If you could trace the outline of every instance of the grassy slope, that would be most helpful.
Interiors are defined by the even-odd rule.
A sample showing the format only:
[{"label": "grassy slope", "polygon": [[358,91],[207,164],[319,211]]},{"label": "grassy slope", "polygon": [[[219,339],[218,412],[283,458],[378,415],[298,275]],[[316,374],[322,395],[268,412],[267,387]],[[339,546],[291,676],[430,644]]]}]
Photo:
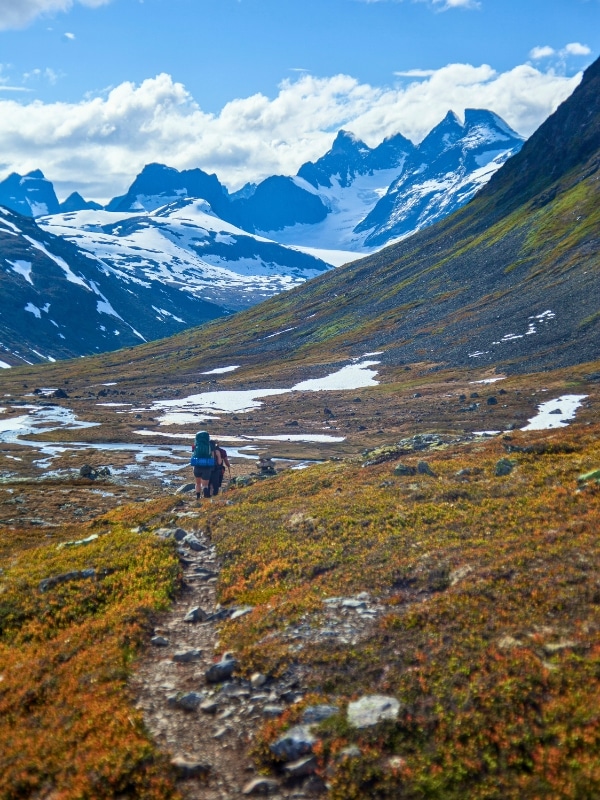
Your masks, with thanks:
[{"label": "grassy slope", "polygon": [[[48,538],[38,529],[0,529],[0,556],[3,567],[0,580],[0,799],[51,797],[55,800],[100,799],[122,796],[164,800],[178,797],[166,756],[159,754],[145,732],[140,712],[132,708],[125,686],[137,648],[148,638],[152,616],[168,605],[177,585],[178,565],[171,548],[150,536],[146,537],[130,532],[131,526],[164,517],[175,504],[173,498],[164,498],[145,505],[116,509],[87,524],[60,526]],[[40,592],[39,584],[44,578],[92,568],[96,570],[97,580],[71,580]],[[100,537],[86,546],[59,548],[61,542],[85,538],[96,532]]]},{"label": "grassy slope", "polygon": [[[222,600],[256,605],[251,616],[227,625],[222,639],[240,654],[245,671],[281,672],[293,665],[310,666],[309,686],[314,694],[281,721],[265,725],[257,751],[271,764],[266,746],[300,715],[303,706],[316,700],[337,704],[342,712],[321,728],[320,765],[331,781],[333,798],[515,798],[591,798],[600,792],[600,731],[597,712],[600,695],[600,588],[598,584],[600,490],[595,482],[578,486],[578,475],[600,464],[599,427],[584,430],[513,436],[511,440],[444,450],[425,456],[435,476],[395,477],[395,462],[365,468],[358,464],[329,464],[250,488],[210,519],[211,534],[229,563],[221,587]],[[351,646],[332,643],[294,648],[283,634],[299,621],[315,630],[324,624],[322,598],[366,591],[382,599],[388,608],[369,636]],[[391,694],[401,701],[399,721],[363,733],[348,727],[343,714],[346,704],[362,693]],[[515,471],[507,477],[494,477],[494,467],[508,445],[530,447],[530,452],[512,452]],[[339,759],[341,749],[358,743],[361,758]],[[423,454],[401,459],[413,467]]]}]

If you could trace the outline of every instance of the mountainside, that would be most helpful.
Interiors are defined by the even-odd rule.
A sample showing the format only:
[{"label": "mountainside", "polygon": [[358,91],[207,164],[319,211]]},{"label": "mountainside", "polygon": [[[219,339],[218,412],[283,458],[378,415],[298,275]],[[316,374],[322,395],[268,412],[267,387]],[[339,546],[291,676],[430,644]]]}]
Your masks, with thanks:
[{"label": "mountainside", "polygon": [[[417,147],[401,134],[394,135],[372,148],[348,131],[339,131],[330,150],[316,161],[303,164],[295,177],[276,175],[231,194],[218,178],[199,169],[178,170],[161,164],[148,164],[136,178],[126,193],[111,200],[105,207],[108,212],[142,213],[154,211],[162,206],[185,199],[205,200],[220,219],[251,233],[260,232],[269,239],[305,248],[339,251],[365,253],[435,222],[467,201],[511,155],[519,150],[523,140],[492,112],[467,109],[463,125],[452,111]],[[36,217],[100,207],[75,192],[59,204],[50,181],[39,170],[24,176],[13,174],[0,184],[0,204],[25,215]],[[340,258],[333,253],[329,263],[340,264]]]},{"label": "mountainside", "polygon": [[129,283],[133,281],[163,284],[179,291],[180,295],[201,298],[217,304],[230,311],[246,307],[294,286],[327,270],[329,265],[315,257],[250,234],[218,218],[206,201],[180,199],[147,213],[110,212],[102,210],[85,211],[39,219],[39,223],[44,229],[73,242],[92,257],[100,258],[115,279]]},{"label": "mountainside", "polygon": [[62,238],[43,230],[31,219],[0,207],[0,251],[3,255],[0,273],[0,367],[93,354],[173,334],[188,326],[213,319],[227,312],[223,307],[181,290],[180,286],[142,277],[132,268],[118,275],[101,260],[82,251]]},{"label": "mountainside", "polygon": [[512,155],[516,154],[522,147],[523,139],[496,115],[487,111],[466,109],[464,125],[452,111],[423,141],[407,161],[403,172],[392,184],[385,195],[365,219],[357,226],[356,231],[367,233],[365,245],[382,245],[394,238],[404,237],[437,221],[466,203]]},{"label": "mountainside", "polygon": [[[178,360],[176,371],[183,374],[195,367],[208,342],[223,341],[219,347],[211,346],[211,358],[224,363],[248,363],[270,373],[306,362],[330,363],[372,351],[382,351],[380,363],[390,366],[421,362],[436,364],[495,367],[514,372],[537,370],[588,361],[597,357],[600,316],[597,299],[600,212],[599,67],[597,62],[588,70],[580,87],[530,139],[525,149],[506,163],[492,181],[466,206],[440,222],[369,257],[326,273],[302,286],[230,318],[225,326],[218,322],[157,345],[142,346],[128,361],[129,375],[152,368],[155,355],[186,351],[189,356]],[[572,126],[573,136],[565,135],[566,119]]]}]

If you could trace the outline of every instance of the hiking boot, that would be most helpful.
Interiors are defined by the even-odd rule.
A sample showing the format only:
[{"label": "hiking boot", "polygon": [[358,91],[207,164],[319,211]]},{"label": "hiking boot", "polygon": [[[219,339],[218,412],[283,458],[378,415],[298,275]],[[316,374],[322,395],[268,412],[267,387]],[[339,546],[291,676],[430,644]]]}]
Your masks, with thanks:
[{"label": "hiking boot", "polygon": [[202,497],[201,496],[200,492],[196,492],[196,500],[198,500]]},{"label": "hiking boot", "polygon": [[204,497],[206,498],[210,498],[210,489],[208,488],[204,488]]}]

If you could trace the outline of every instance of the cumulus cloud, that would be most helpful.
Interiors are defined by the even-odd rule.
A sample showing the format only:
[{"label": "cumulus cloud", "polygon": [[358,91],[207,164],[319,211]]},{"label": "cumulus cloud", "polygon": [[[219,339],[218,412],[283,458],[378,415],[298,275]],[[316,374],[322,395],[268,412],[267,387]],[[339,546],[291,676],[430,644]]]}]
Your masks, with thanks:
[{"label": "cumulus cloud", "polygon": [[112,0],[0,0],[0,30],[20,28],[24,27],[42,14],[68,11],[76,2],[86,6],[97,7],[108,3]]},{"label": "cumulus cloud", "polygon": [[581,56],[587,56],[591,54],[591,50],[589,46],[577,42],[566,44],[563,52],[568,55]]},{"label": "cumulus cloud", "polygon": [[145,164],[156,161],[181,169],[198,167],[216,174],[232,191],[248,181],[257,181],[271,174],[295,174],[303,162],[316,159],[329,149],[339,128],[349,129],[373,147],[387,136],[400,132],[417,143],[452,109],[461,116],[465,108],[491,108],[522,134],[529,135],[573,91],[581,76],[569,78],[525,64],[499,74],[488,65],[451,64],[441,69],[403,78],[393,87],[377,87],[361,83],[347,74],[321,78],[306,74],[283,82],[274,98],[258,94],[228,102],[217,115],[204,113],[183,85],[164,73],[137,85],[127,82],[100,96],[88,97],[78,103],[19,102],[13,98],[0,98],[0,149],[5,170],[0,179],[11,171],[23,173],[39,167],[54,183],[61,197],[76,189],[90,199],[104,201],[124,192]]},{"label": "cumulus cloud", "polygon": [[549,57],[554,56],[556,51],[552,47],[548,46],[535,46],[530,52],[530,57],[534,60],[538,60]]},{"label": "cumulus cloud", "polygon": [[530,58],[534,60],[539,60],[547,58],[556,57],[563,62],[569,56],[587,56],[591,54],[591,48],[584,44],[577,42],[567,43],[567,45],[558,51],[552,47],[547,45],[534,47],[530,52]]}]

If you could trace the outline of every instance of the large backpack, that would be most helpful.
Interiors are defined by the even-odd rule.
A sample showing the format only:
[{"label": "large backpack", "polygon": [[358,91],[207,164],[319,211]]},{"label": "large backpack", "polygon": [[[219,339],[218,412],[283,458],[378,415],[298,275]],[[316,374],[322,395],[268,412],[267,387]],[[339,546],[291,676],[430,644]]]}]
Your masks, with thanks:
[{"label": "large backpack", "polygon": [[214,460],[212,444],[209,435],[207,431],[199,431],[195,437],[195,443],[193,455],[190,463],[194,466],[202,466],[207,467],[214,466],[215,460]]}]

